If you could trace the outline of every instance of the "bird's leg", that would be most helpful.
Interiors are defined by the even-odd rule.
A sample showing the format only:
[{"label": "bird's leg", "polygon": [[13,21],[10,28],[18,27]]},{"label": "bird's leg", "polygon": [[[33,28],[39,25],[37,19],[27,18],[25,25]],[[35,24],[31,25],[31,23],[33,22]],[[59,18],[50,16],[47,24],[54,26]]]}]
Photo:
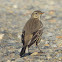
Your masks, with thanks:
[{"label": "bird's leg", "polygon": [[29,51],[29,49],[27,45],[25,53],[28,53]]},{"label": "bird's leg", "polygon": [[43,53],[39,47],[36,41],[36,45],[40,52]]},{"label": "bird's leg", "polygon": [[29,47],[27,45],[25,53],[27,53],[28,55],[32,54],[29,52]]},{"label": "bird's leg", "polygon": [[37,46],[38,48],[41,53],[43,53],[40,49],[38,45]]}]

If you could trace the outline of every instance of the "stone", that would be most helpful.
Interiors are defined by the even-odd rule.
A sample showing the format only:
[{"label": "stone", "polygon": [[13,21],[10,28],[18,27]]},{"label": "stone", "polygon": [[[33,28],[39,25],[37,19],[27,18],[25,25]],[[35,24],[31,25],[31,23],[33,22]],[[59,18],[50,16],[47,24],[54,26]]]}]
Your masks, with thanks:
[{"label": "stone", "polygon": [[0,34],[0,40],[3,39],[4,34]]},{"label": "stone", "polygon": [[7,60],[7,62],[12,62],[9,60]]},{"label": "stone", "polygon": [[13,5],[13,8],[17,9],[19,7],[17,5]]},{"label": "stone", "polygon": [[23,62],[25,61],[21,58],[18,58],[14,61],[17,62]]}]

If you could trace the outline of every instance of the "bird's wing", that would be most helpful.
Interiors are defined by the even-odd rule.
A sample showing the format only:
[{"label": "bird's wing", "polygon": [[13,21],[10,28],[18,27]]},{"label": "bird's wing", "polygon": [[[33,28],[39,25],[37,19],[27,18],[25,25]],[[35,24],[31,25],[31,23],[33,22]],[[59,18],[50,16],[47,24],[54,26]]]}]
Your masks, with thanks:
[{"label": "bird's wing", "polygon": [[43,28],[41,28],[35,32],[33,32],[33,36],[31,40],[30,41],[29,46],[28,44],[29,47],[36,42],[40,41],[41,40],[41,36],[43,32]]},{"label": "bird's wing", "polygon": [[22,31],[21,39],[24,46],[25,41],[24,43],[25,39],[24,41],[25,31]]}]

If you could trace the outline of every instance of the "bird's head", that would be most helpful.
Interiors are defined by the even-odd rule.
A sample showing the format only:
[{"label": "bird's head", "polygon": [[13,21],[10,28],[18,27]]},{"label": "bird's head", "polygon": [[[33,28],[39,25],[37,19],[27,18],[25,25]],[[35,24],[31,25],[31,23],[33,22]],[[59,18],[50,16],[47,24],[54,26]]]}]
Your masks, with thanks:
[{"label": "bird's head", "polygon": [[40,19],[40,16],[45,12],[37,11],[39,10],[35,11],[34,11],[31,16],[32,18],[36,18]]}]

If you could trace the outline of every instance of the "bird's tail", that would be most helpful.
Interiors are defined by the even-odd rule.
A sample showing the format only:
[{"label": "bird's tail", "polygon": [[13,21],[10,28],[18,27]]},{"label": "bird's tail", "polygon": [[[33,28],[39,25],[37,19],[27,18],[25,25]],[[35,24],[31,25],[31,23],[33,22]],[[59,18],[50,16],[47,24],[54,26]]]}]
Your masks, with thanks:
[{"label": "bird's tail", "polygon": [[23,47],[20,53],[21,58],[25,53],[26,47]]}]

